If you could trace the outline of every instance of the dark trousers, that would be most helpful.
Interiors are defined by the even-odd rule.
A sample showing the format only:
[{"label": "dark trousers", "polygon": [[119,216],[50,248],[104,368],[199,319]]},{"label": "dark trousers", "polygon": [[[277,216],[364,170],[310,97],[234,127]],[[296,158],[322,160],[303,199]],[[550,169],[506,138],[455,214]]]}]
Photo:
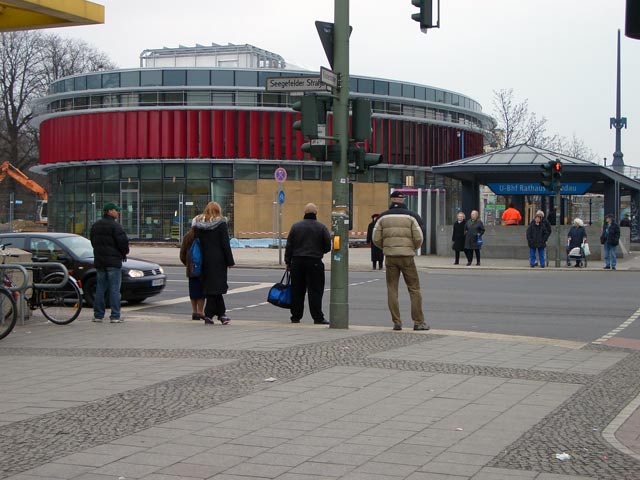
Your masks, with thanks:
[{"label": "dark trousers", "polygon": [[459,262],[461,250],[456,250],[458,249],[454,250],[455,254],[455,264],[459,264]]},{"label": "dark trousers", "polygon": [[216,316],[223,316],[226,311],[226,306],[222,294],[218,294],[216,295],[206,295],[206,303],[204,311],[205,316],[211,319]]},{"label": "dark trousers", "polygon": [[291,320],[299,320],[303,317],[305,293],[308,293],[309,310],[314,321],[320,321],[324,320],[324,315],[322,311],[322,301],[325,283],[324,266],[323,262],[319,259],[307,257],[293,257],[291,261]]},{"label": "dark trousers", "polygon": [[473,260],[473,256],[475,251],[476,257],[476,263],[479,264],[480,262],[480,249],[465,249],[464,251],[467,258],[468,263],[471,263]]}]

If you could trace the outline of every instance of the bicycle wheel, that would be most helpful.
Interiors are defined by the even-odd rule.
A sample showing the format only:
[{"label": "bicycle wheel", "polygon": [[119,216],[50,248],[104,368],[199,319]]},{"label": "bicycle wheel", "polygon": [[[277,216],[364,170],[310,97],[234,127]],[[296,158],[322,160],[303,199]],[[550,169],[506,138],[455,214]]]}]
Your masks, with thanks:
[{"label": "bicycle wheel", "polygon": [[[80,313],[82,308],[82,298],[80,290],[74,281],[70,278],[66,285],[60,288],[39,288],[37,300],[41,311],[48,320],[59,325],[67,325],[74,321]],[[59,284],[64,275],[58,273],[53,273],[48,275],[43,279],[42,283]]]},{"label": "bicycle wheel", "polygon": [[15,325],[17,320],[17,309],[15,301],[11,292],[4,288],[0,288],[0,339],[5,337],[11,332]]}]

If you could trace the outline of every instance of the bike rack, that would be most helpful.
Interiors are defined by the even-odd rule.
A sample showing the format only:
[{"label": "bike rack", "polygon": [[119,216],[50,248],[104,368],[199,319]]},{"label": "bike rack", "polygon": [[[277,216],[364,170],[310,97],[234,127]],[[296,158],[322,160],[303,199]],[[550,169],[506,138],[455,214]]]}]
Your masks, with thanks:
[{"label": "bike rack", "polygon": [[[5,287],[12,292],[18,292],[18,303],[20,307],[20,317],[21,325],[24,325],[24,319],[26,303],[25,300],[25,293],[28,288],[62,288],[68,283],[69,279],[68,270],[64,264],[57,262],[19,262],[21,263],[0,264],[0,269],[9,270],[19,270],[22,276],[22,284],[12,287]],[[29,275],[26,268],[40,267],[44,266],[49,267],[53,267],[51,273],[58,273],[58,269],[62,273],[63,277],[60,283],[33,283],[29,284]]]}]

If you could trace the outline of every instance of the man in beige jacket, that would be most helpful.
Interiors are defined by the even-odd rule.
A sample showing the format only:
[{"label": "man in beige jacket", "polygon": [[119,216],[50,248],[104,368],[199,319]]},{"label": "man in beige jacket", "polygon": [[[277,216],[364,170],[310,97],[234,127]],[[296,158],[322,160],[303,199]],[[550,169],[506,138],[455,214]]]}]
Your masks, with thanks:
[{"label": "man in beige jacket", "polygon": [[429,326],[425,322],[422,306],[422,300],[419,277],[414,259],[416,250],[421,247],[423,240],[423,222],[419,215],[407,209],[404,204],[404,193],[395,190],[391,195],[391,205],[389,209],[381,214],[376,223],[373,232],[373,243],[383,250],[385,258],[386,276],[388,295],[388,305],[394,326],[392,330],[402,330],[402,323],[398,299],[398,289],[401,272],[408,289],[411,305],[411,314],[414,325],[414,330],[429,330]]}]

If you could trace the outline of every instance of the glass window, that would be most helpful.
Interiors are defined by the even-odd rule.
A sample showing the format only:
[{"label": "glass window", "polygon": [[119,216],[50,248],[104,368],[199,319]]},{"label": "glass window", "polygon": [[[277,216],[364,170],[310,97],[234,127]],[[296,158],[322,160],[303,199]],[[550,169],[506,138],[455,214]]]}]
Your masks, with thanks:
[{"label": "glass window", "polygon": [[74,79],[65,79],[64,82],[64,90],[65,92],[69,92],[73,91],[74,87]]},{"label": "glass window", "polygon": [[214,104],[229,105],[233,105],[233,92],[212,92],[212,103]]},{"label": "glass window", "polygon": [[389,82],[389,95],[398,97],[402,96],[402,86],[400,83],[394,82]]},{"label": "glass window", "polygon": [[119,169],[118,165],[105,165],[103,166],[102,167],[102,179],[105,180],[119,180]]},{"label": "glass window", "polygon": [[122,165],[121,168],[121,178],[138,178],[138,166],[136,165]]},{"label": "glass window", "polygon": [[253,180],[257,179],[257,170],[256,165],[246,164],[235,164],[234,169],[234,176],[236,180]]},{"label": "glass window", "polygon": [[273,179],[275,171],[278,167],[278,165],[266,164],[262,164],[264,165],[259,165],[259,178],[262,179]]},{"label": "glass window", "polygon": [[399,103],[395,103],[389,102],[388,105],[388,113],[392,114],[396,114],[400,115],[401,113],[401,104]]},{"label": "glass window", "polygon": [[233,164],[217,163],[212,165],[211,178],[233,178]]},{"label": "glass window", "polygon": [[127,72],[121,72],[121,87],[135,87],[140,86],[140,71],[129,71]]},{"label": "glass window", "polygon": [[120,86],[120,73],[106,73],[102,75],[102,88],[116,88]]},{"label": "glass window", "polygon": [[137,106],[139,103],[139,95],[135,93],[128,93],[126,94],[122,94],[121,97],[122,105],[125,106]]},{"label": "glass window", "polygon": [[210,70],[187,70],[187,85],[194,86],[204,86],[210,84]]},{"label": "glass window", "polygon": [[141,76],[141,83],[140,81],[141,86],[162,86],[162,70],[144,70],[140,72]]},{"label": "glass window", "polygon": [[235,86],[258,86],[257,77],[257,72],[253,71],[235,71]]},{"label": "glass window", "polygon": [[374,83],[374,94],[385,95],[389,95],[389,83],[385,81],[376,80]]},{"label": "glass window", "polygon": [[374,80],[370,79],[358,79],[358,87],[357,91],[360,93],[374,93]]},{"label": "glass window", "polygon": [[161,104],[174,105],[184,105],[184,92],[167,92],[160,94],[160,100]]},{"label": "glass window", "polygon": [[210,92],[206,91],[207,92],[187,92],[187,105],[211,105],[211,96]]},{"label": "glass window", "polygon": [[187,166],[187,177],[189,181],[196,179],[200,180],[203,179],[210,179],[210,165],[207,163],[188,163]]},{"label": "glass window", "polygon": [[304,165],[302,173],[304,180],[321,180],[321,167],[319,166]]},{"label": "glass window", "polygon": [[332,181],[332,167],[329,165],[323,165],[322,168],[322,181]]},{"label": "glass window", "polygon": [[98,73],[94,75],[89,75],[86,77],[87,81],[87,89],[100,89],[101,87],[101,77]]},{"label": "glass window", "polygon": [[103,98],[103,104],[108,107],[115,107],[120,106],[120,95],[105,95]]},{"label": "glass window", "polygon": [[233,71],[227,70],[215,70],[211,72],[211,84],[218,86],[233,86]]},{"label": "glass window", "polygon": [[240,91],[236,93],[236,104],[246,106],[255,106],[257,103],[257,92],[244,92]]},{"label": "glass window", "polygon": [[427,173],[423,170],[419,170],[414,173],[414,183],[416,187],[421,187],[425,185],[425,173]]},{"label": "glass window", "polygon": [[377,182],[382,182],[386,183],[388,180],[388,169],[377,168],[373,168],[374,176],[374,181]]},{"label": "glass window", "polygon": [[74,80],[74,90],[86,90],[87,86],[87,79],[84,75],[80,77],[76,77]]},{"label": "glass window", "polygon": [[99,166],[91,166],[87,167],[87,172],[88,178],[93,180],[102,178],[101,177],[101,171]]},{"label": "glass window", "polygon": [[351,92],[355,92],[359,91],[358,88],[359,80],[353,77],[350,77],[349,80],[349,91]]},{"label": "glass window", "polygon": [[436,95],[435,100],[438,102],[444,102],[444,92],[440,90],[436,90]]},{"label": "glass window", "polygon": [[372,111],[375,112],[385,112],[385,103],[383,102],[377,101],[373,101],[372,104]]},{"label": "glass window", "polygon": [[[156,165],[141,165],[140,170],[140,179],[157,179],[161,178],[161,169]],[[159,193],[159,191],[151,191],[151,193]]]},{"label": "glass window", "polygon": [[262,96],[262,106],[279,106],[284,104],[285,100],[283,96],[279,94],[275,93],[268,93],[266,92],[261,94]]},{"label": "glass window", "polygon": [[426,90],[426,100],[429,101],[435,101],[436,96],[435,91],[434,89],[428,88]]},{"label": "glass window", "polygon": [[163,86],[182,86],[186,85],[186,70],[163,70]]},{"label": "glass window", "polygon": [[75,173],[73,168],[65,168],[64,171],[64,182],[74,182],[74,173]]},{"label": "glass window", "polygon": [[444,103],[446,103],[450,104],[451,102],[451,93],[449,92],[444,92]]},{"label": "glass window", "polygon": [[55,261],[59,255],[65,254],[65,251],[57,243],[50,239],[34,237],[30,239],[30,246],[29,250],[34,257],[42,258],[46,258],[52,261]]},{"label": "glass window", "polygon": [[460,105],[460,99],[459,95],[453,94],[452,95],[451,103],[454,105]]},{"label": "glass window", "polygon": [[86,180],[86,169],[81,167],[77,167],[75,168],[76,174],[76,181],[79,182],[85,182]]},{"label": "glass window", "polygon": [[185,193],[192,195],[207,195],[209,192],[210,181],[208,178],[201,180],[191,180],[187,181]]},{"label": "glass window", "polygon": [[400,170],[388,170],[388,182],[392,184],[402,185],[403,184],[402,171]]},{"label": "glass window", "polygon": [[158,93],[156,92],[148,92],[146,93],[141,93],[139,96],[140,100],[139,103],[143,106],[158,105]]},{"label": "glass window", "polygon": [[185,178],[185,168],[184,164],[165,164],[164,167],[164,178]]},{"label": "glass window", "polygon": [[281,76],[281,74],[277,72],[266,72],[262,71],[264,72],[258,72],[258,86],[265,86],[266,84],[266,79],[270,77],[277,77]]},{"label": "glass window", "polygon": [[74,109],[85,109],[88,107],[89,101],[89,97],[76,97],[74,100]]},{"label": "glass window", "polygon": [[425,100],[426,98],[426,91],[425,87],[421,87],[417,86],[415,88],[415,97],[416,99]]},{"label": "glass window", "polygon": [[402,84],[402,96],[408,98],[414,98],[415,96],[415,87],[414,85]]}]

